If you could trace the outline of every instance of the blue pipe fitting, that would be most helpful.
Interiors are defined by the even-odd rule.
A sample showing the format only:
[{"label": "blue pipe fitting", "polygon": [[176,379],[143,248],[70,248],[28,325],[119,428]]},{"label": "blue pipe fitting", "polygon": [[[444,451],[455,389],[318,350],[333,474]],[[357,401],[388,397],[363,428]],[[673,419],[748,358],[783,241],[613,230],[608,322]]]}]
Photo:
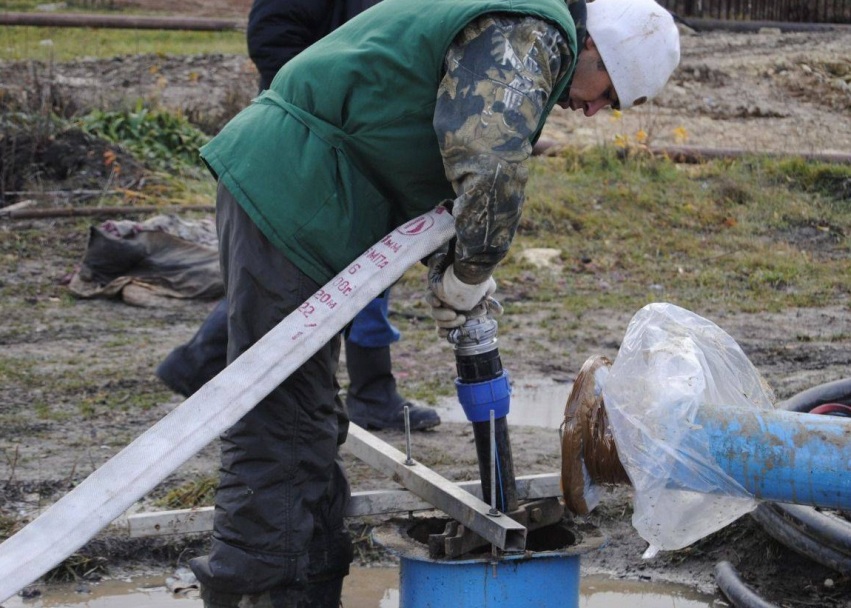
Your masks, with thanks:
[{"label": "blue pipe fitting", "polygon": [[462,382],[459,378],[455,381],[458,398],[467,417],[470,422],[486,422],[490,420],[490,411],[494,410],[495,419],[503,418],[508,415],[509,409],[511,388],[507,371],[503,371],[499,376],[490,380],[474,383]]}]

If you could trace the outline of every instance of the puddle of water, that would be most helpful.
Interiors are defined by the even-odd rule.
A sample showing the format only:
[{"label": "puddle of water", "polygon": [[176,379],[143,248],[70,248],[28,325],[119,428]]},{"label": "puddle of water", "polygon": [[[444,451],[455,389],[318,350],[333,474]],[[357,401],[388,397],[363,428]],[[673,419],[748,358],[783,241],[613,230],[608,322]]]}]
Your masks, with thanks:
[{"label": "puddle of water", "polygon": [[203,608],[203,602],[199,599],[190,599],[176,598],[165,588],[165,577],[149,577],[129,580],[111,580],[88,585],[89,593],[77,593],[75,584],[51,585],[40,587],[42,594],[36,598],[24,600],[18,596],[3,603],[3,608],[64,608],[68,607],[111,608],[125,607],[130,608]]},{"label": "puddle of water", "polygon": [[[203,602],[198,598],[197,591],[190,591],[188,595],[174,595],[165,586],[166,576],[103,581],[88,586],[89,593],[78,593],[74,584],[45,586],[39,597],[28,600],[17,597],[3,603],[1,608],[203,608]],[[399,608],[399,572],[397,568],[353,568],[350,575],[344,580],[343,605],[347,608]]]},{"label": "puddle of water", "polygon": [[[512,390],[508,420],[509,425],[531,426],[547,428],[558,428],[563,420],[565,403],[572,387],[572,382],[557,383],[550,379],[525,379],[512,381]],[[440,400],[435,408],[445,422],[468,422],[457,397],[451,396]]]},{"label": "puddle of water", "polygon": [[[203,602],[196,597],[174,596],[165,588],[165,576],[119,581],[107,581],[89,586],[92,593],[75,593],[75,585],[54,585],[47,588],[40,597],[28,601],[16,597],[2,605],[6,608],[202,608]],[[609,579],[595,576],[582,578],[579,604],[580,608],[621,608],[626,605],[635,608],[711,608],[714,604],[714,596],[699,593],[686,586]],[[342,597],[345,608],[399,608],[399,574],[397,568],[352,568],[351,574],[346,578]]]},{"label": "puddle of water", "polygon": [[710,608],[715,606],[715,596],[700,593],[689,587],[681,585],[611,579],[599,576],[582,576],[579,608],[622,608],[626,606],[633,608]]}]

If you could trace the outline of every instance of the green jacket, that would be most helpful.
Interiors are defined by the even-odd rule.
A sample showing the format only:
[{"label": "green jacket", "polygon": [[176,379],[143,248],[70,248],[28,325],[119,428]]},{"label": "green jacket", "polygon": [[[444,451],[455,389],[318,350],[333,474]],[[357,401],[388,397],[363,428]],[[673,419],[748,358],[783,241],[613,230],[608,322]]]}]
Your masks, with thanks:
[{"label": "green jacket", "polygon": [[[215,176],[223,182],[270,241],[311,278],[322,285],[375,242],[403,222],[435,207],[440,201],[456,197],[445,174],[432,120],[446,52],[454,37],[470,22],[488,12],[534,15],[559,25],[575,52],[575,29],[564,0],[428,0],[384,0],[307,49],[284,66],[267,90],[223,128],[200,152]],[[546,118],[572,74],[572,67],[555,87],[533,139],[538,136]]]}]

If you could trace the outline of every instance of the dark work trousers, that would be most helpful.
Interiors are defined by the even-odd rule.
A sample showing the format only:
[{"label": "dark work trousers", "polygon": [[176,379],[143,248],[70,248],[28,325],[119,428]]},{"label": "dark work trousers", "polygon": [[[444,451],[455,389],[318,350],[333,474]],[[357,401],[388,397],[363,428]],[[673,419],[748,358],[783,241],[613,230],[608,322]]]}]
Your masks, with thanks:
[{"label": "dark work trousers", "polygon": [[[352,558],[351,542],[344,525],[344,514],[350,492],[337,449],[345,439],[348,423],[336,379],[341,340],[337,335],[222,436],[220,482],[216,496],[213,537],[210,555],[192,560],[191,566],[201,584],[212,590],[232,594],[257,594],[279,588],[284,595],[289,588],[345,577]],[[320,287],[272,246],[220,182],[217,197],[217,221],[222,269],[228,304],[228,364],[234,360],[306,300]]]}]

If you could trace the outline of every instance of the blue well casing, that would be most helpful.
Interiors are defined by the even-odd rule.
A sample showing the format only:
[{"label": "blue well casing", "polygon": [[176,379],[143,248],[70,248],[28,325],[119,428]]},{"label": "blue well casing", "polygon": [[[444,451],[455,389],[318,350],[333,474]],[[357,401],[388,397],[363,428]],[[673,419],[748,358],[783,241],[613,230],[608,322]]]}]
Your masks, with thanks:
[{"label": "blue well casing", "polygon": [[450,561],[402,556],[400,567],[400,608],[578,608],[580,585],[580,556],[553,551],[504,556],[497,563],[488,558]]}]

